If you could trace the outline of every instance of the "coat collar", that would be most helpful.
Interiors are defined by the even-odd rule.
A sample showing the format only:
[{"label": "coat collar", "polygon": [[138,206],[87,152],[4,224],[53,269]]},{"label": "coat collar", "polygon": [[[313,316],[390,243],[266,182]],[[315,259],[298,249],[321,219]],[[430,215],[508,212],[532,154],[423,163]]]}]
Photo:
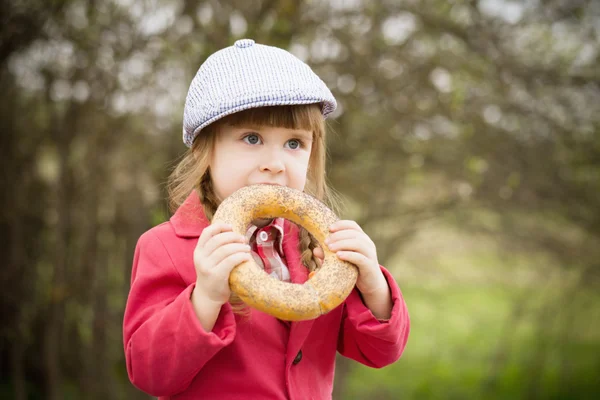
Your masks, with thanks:
[{"label": "coat collar", "polygon": [[193,191],[187,198],[170,219],[171,224],[177,236],[187,238],[199,237],[204,228],[211,224],[206,217],[198,195],[196,191]]}]

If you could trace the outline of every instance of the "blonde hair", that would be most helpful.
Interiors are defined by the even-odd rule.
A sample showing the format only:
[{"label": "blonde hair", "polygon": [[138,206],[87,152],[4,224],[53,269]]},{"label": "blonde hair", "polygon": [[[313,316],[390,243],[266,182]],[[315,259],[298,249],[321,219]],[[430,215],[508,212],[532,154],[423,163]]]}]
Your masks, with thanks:
[{"label": "blonde hair", "polygon": [[[336,211],[337,205],[327,184],[325,171],[326,167],[326,134],[325,123],[319,105],[315,104],[252,108],[229,115],[204,128],[196,138],[191,148],[183,157],[169,177],[168,185],[169,201],[170,207],[173,212],[182,204],[192,191],[197,191],[207,219],[211,220],[219,204],[218,200],[213,190],[210,174],[210,161],[216,136],[223,125],[237,126],[259,126],[278,127],[307,130],[313,132],[313,139],[307,175],[307,183],[305,191],[323,202]],[[313,252],[318,243],[304,228],[300,227],[300,240],[301,262],[310,271],[316,270],[319,266],[319,261],[314,257]]]}]

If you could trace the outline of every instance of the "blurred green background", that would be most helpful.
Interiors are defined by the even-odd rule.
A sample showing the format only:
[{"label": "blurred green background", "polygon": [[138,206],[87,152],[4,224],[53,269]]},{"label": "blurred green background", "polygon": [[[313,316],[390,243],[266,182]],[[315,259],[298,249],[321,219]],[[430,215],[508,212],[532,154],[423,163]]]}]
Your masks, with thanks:
[{"label": "blurred green background", "polygon": [[288,49],[311,65],[334,92],[340,105],[329,125],[329,181],[344,202],[342,217],[356,219],[377,243],[380,262],[392,270],[403,291],[411,315],[412,332],[401,361],[377,371],[340,358],[337,366],[334,399],[595,399],[600,397],[600,4],[594,0],[393,0],[268,1],[9,0],[0,4],[0,168],[1,180],[0,229],[3,259],[0,298],[0,399],[147,399],[127,380],[120,330],[135,243],[142,232],[169,218],[164,181],[185,148],[181,142],[183,105],[188,84],[205,57],[243,37]]}]

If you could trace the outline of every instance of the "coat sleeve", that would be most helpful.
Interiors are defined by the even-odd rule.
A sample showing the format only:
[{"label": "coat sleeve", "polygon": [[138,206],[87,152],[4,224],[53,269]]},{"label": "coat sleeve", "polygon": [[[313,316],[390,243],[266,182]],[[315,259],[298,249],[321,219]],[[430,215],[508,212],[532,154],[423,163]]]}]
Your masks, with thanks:
[{"label": "coat sleeve", "polygon": [[410,328],[410,322],[407,308],[397,284],[391,275],[385,268],[381,267],[389,286],[393,305],[390,320],[378,320],[364,304],[358,291],[354,289],[345,301],[338,345],[338,351],[344,356],[352,359],[370,367],[379,368],[386,366],[398,360],[403,352],[407,342]]},{"label": "coat sleeve", "polygon": [[142,235],[137,243],[132,270],[131,287],[125,311],[123,327],[125,356],[129,378],[134,385],[143,391],[154,396],[170,396],[185,390],[207,361],[223,348],[233,341],[236,330],[236,324],[230,304],[224,304],[212,331],[207,333],[202,327],[194,311],[190,298],[194,285],[186,285],[176,269],[165,247],[155,232],[151,230]]}]

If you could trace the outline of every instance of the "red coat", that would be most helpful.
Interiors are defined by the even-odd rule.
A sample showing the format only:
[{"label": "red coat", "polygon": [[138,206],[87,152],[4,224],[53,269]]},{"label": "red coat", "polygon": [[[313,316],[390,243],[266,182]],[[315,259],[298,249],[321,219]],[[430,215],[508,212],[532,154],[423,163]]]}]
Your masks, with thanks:
[{"label": "red coat", "polygon": [[[204,216],[196,194],[190,196],[169,221],[151,229],[140,237],[135,252],[130,291],[124,318],[124,347],[129,378],[136,387],[162,399],[331,399],[336,351],[367,366],[381,368],[398,360],[405,347],[409,331],[409,317],[399,289],[389,272],[381,267],[389,284],[393,300],[393,311],[389,321],[378,321],[363,303],[357,291],[353,291],[344,303],[329,313],[314,320],[287,323],[253,309],[248,319],[233,313],[229,304],[223,305],[212,332],[204,332],[195,314],[190,299],[196,278],[193,262],[193,252],[200,233],[209,223]],[[292,282],[301,283],[307,281],[308,271],[300,262],[297,226],[286,222],[283,246]]]}]

